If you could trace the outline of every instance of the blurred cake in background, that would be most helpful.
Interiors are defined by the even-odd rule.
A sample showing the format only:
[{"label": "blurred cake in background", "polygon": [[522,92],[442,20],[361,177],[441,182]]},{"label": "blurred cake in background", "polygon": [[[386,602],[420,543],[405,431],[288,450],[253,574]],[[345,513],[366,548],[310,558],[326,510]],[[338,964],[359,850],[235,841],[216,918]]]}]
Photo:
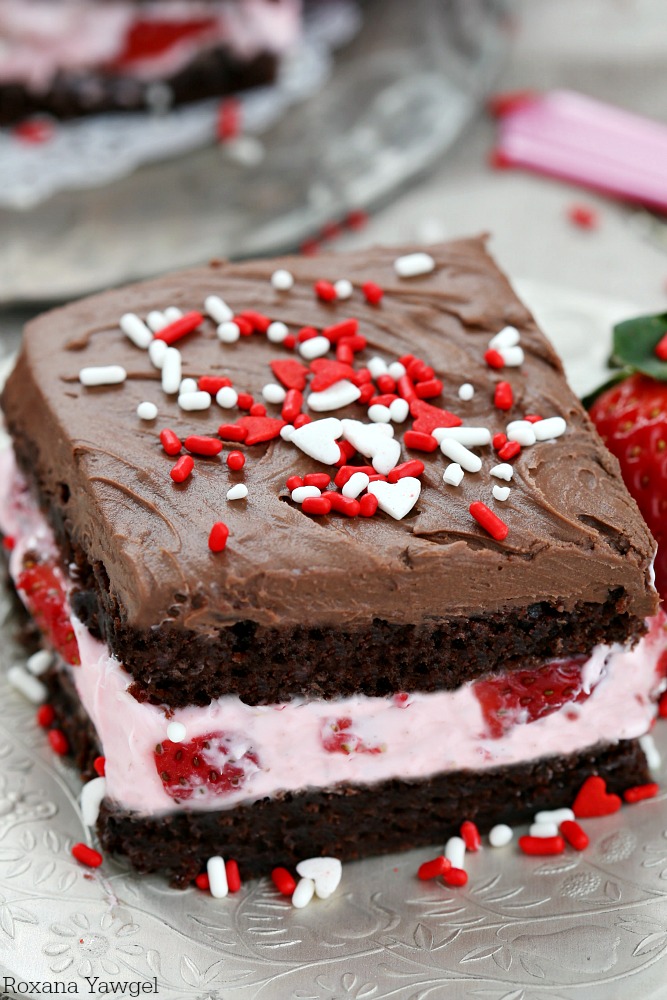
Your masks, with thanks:
[{"label": "blurred cake in background", "polygon": [[46,113],[64,119],[105,111],[164,109],[168,106],[234,92],[273,81],[281,58],[298,40],[301,24],[301,0],[0,0],[0,125],[11,125],[33,114]]}]

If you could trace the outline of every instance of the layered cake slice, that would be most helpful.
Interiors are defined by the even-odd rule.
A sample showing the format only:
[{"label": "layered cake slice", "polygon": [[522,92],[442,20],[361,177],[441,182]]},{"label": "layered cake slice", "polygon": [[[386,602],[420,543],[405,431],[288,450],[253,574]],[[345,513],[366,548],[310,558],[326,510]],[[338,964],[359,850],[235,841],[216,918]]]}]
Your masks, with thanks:
[{"label": "layered cake slice", "polygon": [[49,687],[54,743],[71,749],[86,779],[106,761],[97,829],[105,849],[125,854],[139,871],[161,870],[183,885],[215,854],[235,858],[248,875],[316,853],[351,858],[441,841],[467,818],[481,827],[569,803],[588,775],[601,775],[614,792],[649,780],[640,740],[654,719],[664,632],[650,576],[654,544],[610,457],[564,378],[561,362],[478,238],[428,248],[380,249],[312,258],[211,265],[114,291],[47,313],[31,323],[1,401],[13,445],[2,457],[0,518],[15,588],[59,660],[43,678]]},{"label": "layered cake slice", "polygon": [[99,112],[152,109],[225,94],[273,81],[281,58],[293,47],[300,34],[300,0],[2,0],[0,11],[0,124],[12,124],[31,114],[46,112],[63,119]]}]

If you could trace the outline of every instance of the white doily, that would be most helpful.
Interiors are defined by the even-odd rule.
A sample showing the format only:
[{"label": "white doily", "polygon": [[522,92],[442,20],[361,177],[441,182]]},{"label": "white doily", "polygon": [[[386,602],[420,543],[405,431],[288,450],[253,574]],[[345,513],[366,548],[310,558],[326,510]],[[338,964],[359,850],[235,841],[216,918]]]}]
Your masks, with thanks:
[{"label": "white doily", "polygon": [[[167,113],[128,113],[94,116],[56,125],[52,137],[42,144],[30,144],[14,135],[10,129],[0,129],[0,207],[28,210],[59,191],[97,187],[126,176],[142,164],[167,159],[214,142],[219,99],[212,99],[178,107]],[[298,50],[283,60],[276,84],[238,95],[243,133],[247,136],[260,134],[273,125],[289,107],[307,98],[322,87],[331,75],[333,50],[349,41],[360,27],[361,15],[356,0],[332,0],[309,11]],[[249,145],[239,148],[239,156],[254,156],[257,150]]]}]

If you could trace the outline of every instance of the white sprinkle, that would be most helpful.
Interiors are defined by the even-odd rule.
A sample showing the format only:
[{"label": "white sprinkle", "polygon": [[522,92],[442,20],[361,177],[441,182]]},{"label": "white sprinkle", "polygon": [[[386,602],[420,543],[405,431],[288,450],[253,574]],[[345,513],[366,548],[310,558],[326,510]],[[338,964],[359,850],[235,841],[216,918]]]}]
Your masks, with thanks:
[{"label": "white sprinkle", "polygon": [[482,466],[482,462],[480,458],[459,442],[450,438],[444,438],[441,442],[440,447],[443,454],[453,462],[459,464],[465,471],[473,473],[479,472]]},{"label": "white sprinkle", "polygon": [[307,407],[316,412],[325,412],[339,409],[357,400],[361,394],[360,389],[348,380],[343,379],[319,392],[311,392],[307,399]]},{"label": "white sprinkle", "polygon": [[489,348],[500,351],[509,348],[517,346],[520,341],[520,335],[518,330],[512,326],[506,326],[497,333],[489,342]]},{"label": "white sprinkle", "polygon": [[302,357],[307,360],[313,360],[323,356],[329,351],[331,344],[329,340],[323,336],[317,336],[305,341],[299,345],[299,352]]},{"label": "white sprinkle", "polygon": [[373,379],[377,379],[379,377],[388,373],[388,367],[384,359],[374,355],[368,362],[366,366],[370,372]]},{"label": "white sprinkle", "polygon": [[168,322],[170,324],[181,318],[182,318],[183,314],[180,308],[173,306],[169,306],[164,310],[164,314],[165,318]]},{"label": "white sprinkle", "polygon": [[473,398],[475,393],[474,386],[470,383],[463,383],[458,390],[458,397],[463,401],[469,401]]},{"label": "white sprinkle", "polygon": [[185,394],[191,392],[196,392],[198,389],[197,381],[194,379],[189,377],[182,380],[179,389],[179,394]]},{"label": "white sprinkle", "polygon": [[296,429],[292,424],[287,424],[281,429],[280,434],[282,440],[287,441],[291,441],[293,434]]},{"label": "white sprinkle", "polygon": [[499,352],[503,359],[505,366],[510,367],[520,367],[524,362],[524,353],[521,347],[508,347]]},{"label": "white sprinkle", "polygon": [[290,440],[306,454],[326,465],[334,465],[340,458],[340,448],[335,441],[342,436],[343,426],[341,421],[333,416],[313,421],[298,428],[294,428]]},{"label": "white sprinkle", "polygon": [[200,391],[184,393],[178,397],[178,404],[180,408],[186,411],[201,411],[209,408],[211,404],[211,397],[208,392]]},{"label": "white sprinkle", "polygon": [[557,416],[543,419],[532,424],[536,440],[543,441],[557,438],[563,435],[567,427],[566,421],[561,417]]},{"label": "white sprinkle", "polygon": [[338,279],[333,285],[339,300],[347,300],[353,295],[353,284],[347,279]]},{"label": "white sprinkle", "polygon": [[307,498],[321,497],[321,490],[314,486],[302,486],[294,489],[291,494],[291,498],[295,503],[300,504]]},{"label": "white sprinkle", "polygon": [[255,136],[248,134],[243,134],[226,141],[219,147],[223,155],[231,161],[250,168],[258,166],[265,159],[266,151],[264,143]]},{"label": "white sprinkle", "polygon": [[513,467],[507,463],[502,463],[495,466],[490,470],[490,474],[495,477],[508,481],[511,481],[513,477],[514,471]]},{"label": "white sprinkle", "polygon": [[474,447],[483,446],[491,443],[491,433],[486,427],[465,427],[459,426],[448,428],[436,428],[431,432],[436,439],[440,444],[444,439],[451,439],[457,441],[469,448]]},{"label": "white sprinkle", "polygon": [[348,481],[342,488],[342,494],[346,497],[356,499],[368,486],[370,481],[369,477],[366,473],[358,472],[352,475]]},{"label": "white sprinkle", "polygon": [[432,272],[435,268],[435,262],[432,256],[423,252],[418,252],[399,257],[394,262],[394,268],[399,277],[413,277],[418,276]]},{"label": "white sprinkle", "polygon": [[167,725],[167,737],[171,742],[176,743],[183,742],[187,735],[186,727],[181,722],[173,721]]},{"label": "white sprinkle", "polygon": [[393,427],[390,423],[382,423],[378,424],[365,425],[368,426],[379,435],[393,438],[395,435],[395,431]]},{"label": "white sprinkle", "polygon": [[127,376],[126,370],[122,367],[118,365],[110,365],[108,366],[96,366],[86,367],[80,370],[79,377],[81,384],[87,387],[121,384],[126,380]]},{"label": "white sprinkle", "polygon": [[208,859],[207,864],[207,872],[209,880],[209,888],[211,895],[215,898],[225,898],[228,894],[228,885],[225,864],[223,858],[219,856],[215,856]]},{"label": "white sprinkle", "polygon": [[138,347],[145,350],[153,340],[153,333],[139,317],[133,313],[126,313],[121,318],[119,324],[121,329],[132,342]]},{"label": "white sprinkle", "polygon": [[248,496],[248,489],[245,484],[239,483],[232,487],[227,491],[226,498],[228,501],[232,501],[244,499]]},{"label": "white sprinkle", "polygon": [[313,897],[315,890],[315,884],[313,880],[308,878],[301,878],[298,883],[291,898],[292,904],[295,908],[303,908],[309,904]]},{"label": "white sprinkle", "polygon": [[368,416],[371,421],[375,423],[389,423],[391,420],[391,413],[389,407],[381,404],[372,404],[368,410]]},{"label": "white sprinkle", "polygon": [[102,775],[86,782],[83,786],[80,796],[80,804],[83,824],[88,827],[94,827],[97,822],[100,806],[106,794],[106,779]]},{"label": "white sprinkle", "polygon": [[281,343],[285,340],[289,333],[287,325],[280,321],[273,321],[267,329],[267,339],[272,343]]},{"label": "white sprinkle", "polygon": [[505,824],[498,824],[491,829],[489,833],[489,842],[492,847],[501,847],[505,846],[511,842],[513,838],[513,830]]},{"label": "white sprinkle", "polygon": [[26,667],[31,674],[35,676],[40,676],[49,669],[53,662],[53,655],[49,650],[42,649],[30,656],[26,663]]},{"label": "white sprinkle", "polygon": [[535,822],[529,826],[529,835],[534,837],[541,838],[553,837],[558,836],[559,832],[558,825],[552,822]]},{"label": "white sprinkle", "polygon": [[407,418],[409,414],[409,402],[401,397],[392,401],[389,407],[391,421],[398,423],[403,423]]},{"label": "white sprinkle", "polygon": [[342,423],[344,437],[363,455],[371,459],[374,469],[383,475],[387,475],[398,463],[400,459],[400,443],[393,439],[394,430],[391,424],[385,423],[375,424],[371,423],[367,424],[360,421],[345,419]]},{"label": "white sprinkle", "polygon": [[493,486],[492,491],[493,497],[497,500],[502,502],[506,501],[509,497],[511,492],[509,487],[503,487],[496,484]]},{"label": "white sprinkle", "polygon": [[639,738],[639,744],[646,757],[647,763],[649,768],[652,773],[658,773],[661,768],[661,755],[656,745],[654,738],[651,734],[646,734]]},{"label": "white sprinkle", "polygon": [[214,321],[218,325],[232,320],[234,315],[233,311],[223,299],[215,295],[208,295],[204,303],[204,308],[206,312]]},{"label": "white sprinkle", "polygon": [[444,853],[445,858],[449,860],[454,868],[462,869],[464,868],[466,849],[465,841],[461,837],[455,836],[449,838],[445,846]]},{"label": "white sprinkle", "polygon": [[44,703],[48,697],[48,690],[44,684],[21,666],[12,666],[7,672],[7,678],[10,684],[28,700],[34,704],[38,705]]},{"label": "white sprinkle", "polygon": [[234,388],[230,386],[224,386],[217,391],[216,398],[217,404],[223,408],[230,409],[236,406],[238,399],[238,394]]},{"label": "white sprinkle", "polygon": [[240,337],[240,328],[235,322],[229,321],[224,321],[217,328],[217,334],[218,338],[222,343],[231,344],[237,342]]},{"label": "white sprinkle", "polygon": [[408,514],[418,501],[421,490],[421,481],[414,477],[405,477],[394,484],[381,481],[368,482],[367,492],[376,496],[380,509],[396,520],[400,520]]},{"label": "white sprinkle", "polygon": [[281,291],[288,291],[294,286],[294,278],[291,272],[285,269],[278,269],[271,275],[271,283],[274,289]]},{"label": "white sprinkle", "polygon": [[153,333],[156,333],[169,324],[162,312],[154,309],[153,311],[149,312],[146,321],[147,325]]},{"label": "white sprinkle", "polygon": [[177,393],[179,389],[182,375],[181,358],[180,350],[172,347],[168,347],[164,354],[162,365],[162,388],[164,392],[170,394]]},{"label": "white sprinkle", "polygon": [[447,484],[457,487],[459,486],[464,477],[464,472],[461,466],[457,463],[451,463],[446,468],[443,474],[443,481]]},{"label": "white sprinkle", "polygon": [[153,366],[157,369],[161,369],[163,365],[165,356],[168,346],[163,340],[153,340],[149,346],[148,351],[149,358]]},{"label": "white sprinkle", "polygon": [[391,363],[388,367],[388,374],[396,381],[397,381],[406,374],[406,369],[404,365],[400,362],[396,361]]},{"label": "white sprinkle", "polygon": [[522,446],[529,446],[535,444],[536,438],[534,426],[531,422],[523,420],[517,420],[509,423],[506,428],[506,432],[508,440],[517,442]]},{"label": "white sprinkle", "polygon": [[304,878],[311,879],[314,883],[317,897],[323,899],[329,898],[337,888],[340,882],[342,874],[342,864],[337,858],[327,857],[315,857],[299,862],[296,866],[297,873]]},{"label": "white sprinkle", "polygon": [[148,401],[144,401],[137,405],[137,415],[140,419],[148,421],[154,420],[158,414],[158,407],[152,402]]},{"label": "white sprinkle", "polygon": [[558,826],[564,821],[569,820],[574,820],[575,816],[572,809],[565,807],[560,809],[550,810],[543,810],[536,813],[534,819],[534,823],[552,823]]},{"label": "white sprinkle", "polygon": [[262,395],[265,401],[272,404],[281,404],[286,399],[286,390],[280,385],[276,383],[266,383],[262,389]]}]

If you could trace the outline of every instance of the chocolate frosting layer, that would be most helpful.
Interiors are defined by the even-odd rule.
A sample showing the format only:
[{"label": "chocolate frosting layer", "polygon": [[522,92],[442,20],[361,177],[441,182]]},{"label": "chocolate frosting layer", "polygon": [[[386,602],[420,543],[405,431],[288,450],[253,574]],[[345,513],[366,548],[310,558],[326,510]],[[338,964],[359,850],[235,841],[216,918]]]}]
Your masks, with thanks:
[{"label": "chocolate frosting layer", "polygon": [[[379,248],[340,255],[212,265],[98,295],[43,315],[27,326],[22,351],[1,400],[11,432],[32,448],[32,472],[40,495],[62,515],[66,531],[94,566],[103,566],[112,600],[128,626],[144,629],[165,624],[203,637],[242,620],[268,627],[325,626],[361,628],[375,618],[398,623],[423,623],[547,602],[566,612],[582,602],[604,603],[612,592],[621,592],[622,610],[639,619],[656,611],[656,597],[649,581],[654,542],[622,483],[616,461],[605,449],[577,399],[567,387],[559,359],[488,254],[481,238],[428,247],[437,265],[430,275],[399,279],[392,264],[397,256],[420,248]],[[482,472],[466,475],[459,488],[443,484],[444,456],[404,451],[402,460],[418,457],[426,464],[420,501],[400,522],[379,512],[372,518],[310,517],[288,499],[286,478],[325,468],[282,439],[247,447],[243,473],[230,473],[222,457],[196,460],[192,478],[176,486],[168,475],[174,461],[163,452],[158,435],[164,426],[180,435],[210,434],[242,414],[213,405],[207,412],[184,412],[162,391],[158,372],[121,331],[117,321],[128,310],[142,316],[173,304],[185,311],[200,309],[208,295],[218,294],[237,312],[254,308],[295,331],[306,325],[321,328],[354,316],[368,345],[356,364],[378,354],[390,363],[407,352],[422,357],[444,383],[442,397],[429,401],[461,416],[464,425],[488,427],[493,434],[527,413],[564,417],[568,428],[563,438],[526,447],[515,461],[509,500],[494,501],[489,470],[500,461],[490,446],[481,448]],[[258,333],[229,346],[218,341],[214,323],[210,319],[180,342],[184,376],[225,375],[259,401],[264,384],[275,381],[268,362],[296,355]],[[526,364],[496,372],[483,361],[489,339],[508,323],[519,329]],[[77,378],[82,366],[123,364],[129,377],[123,385],[85,389]],[[468,514],[474,500],[484,500],[510,527],[506,540],[497,543]],[[329,304],[317,300],[314,281],[350,278],[355,292],[350,300]],[[207,546],[211,525],[220,519],[231,529],[226,551],[214,555]],[[500,379],[512,383],[515,404],[507,414],[493,407],[494,386]],[[290,292],[275,291],[269,279],[277,266],[289,269],[297,280]],[[368,305],[359,289],[368,280],[385,290],[380,306]],[[154,422],[140,421],[135,409],[143,399],[156,402],[160,414]],[[247,501],[226,502],[226,489],[242,480],[249,488]],[[367,421],[366,408],[355,403],[334,414]],[[464,381],[474,384],[474,399],[462,403],[457,390]],[[269,414],[279,416],[280,407],[267,404]],[[396,425],[397,439],[411,425]]]}]

